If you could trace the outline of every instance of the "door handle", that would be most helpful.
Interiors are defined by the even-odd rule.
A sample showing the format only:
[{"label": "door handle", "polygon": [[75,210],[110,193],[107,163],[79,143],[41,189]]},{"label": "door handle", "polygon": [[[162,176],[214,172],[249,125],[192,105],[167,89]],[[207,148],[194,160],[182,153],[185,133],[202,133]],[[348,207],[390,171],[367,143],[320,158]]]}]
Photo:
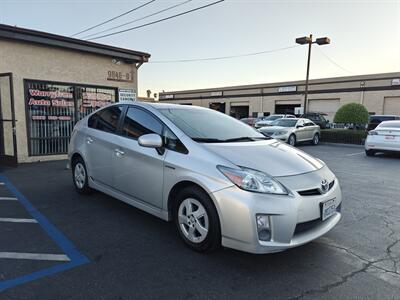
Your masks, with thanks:
[{"label": "door handle", "polygon": [[87,141],[88,144],[90,144],[94,141],[91,137],[87,137],[86,141]]},{"label": "door handle", "polygon": [[125,154],[124,151],[123,151],[119,149],[115,149],[115,152],[116,156],[120,157],[124,155]]}]

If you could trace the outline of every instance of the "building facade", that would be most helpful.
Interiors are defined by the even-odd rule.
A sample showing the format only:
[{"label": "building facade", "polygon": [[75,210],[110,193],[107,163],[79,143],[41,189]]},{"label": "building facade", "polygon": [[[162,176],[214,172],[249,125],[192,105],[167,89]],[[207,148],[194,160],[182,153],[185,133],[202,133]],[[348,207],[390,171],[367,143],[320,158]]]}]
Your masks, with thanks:
[{"label": "building facade", "polygon": [[147,53],[100,44],[37,31],[4,25],[0,25],[0,160],[5,163],[26,162],[54,159],[61,159],[66,157],[69,139],[75,123],[90,112],[109,103],[121,100],[136,100],[138,81],[138,68],[151,57]]},{"label": "building facade", "polygon": [[[304,107],[304,99],[305,81],[292,81],[286,82],[205,89],[159,93],[159,101],[191,105],[195,105],[212,108],[238,118],[254,117],[276,113],[294,113],[296,107]],[[340,106],[352,102],[363,103],[371,114],[391,114],[400,115],[400,72],[388,73],[310,80],[307,108],[307,112],[319,112],[327,114],[327,119],[333,122],[333,117]]]}]

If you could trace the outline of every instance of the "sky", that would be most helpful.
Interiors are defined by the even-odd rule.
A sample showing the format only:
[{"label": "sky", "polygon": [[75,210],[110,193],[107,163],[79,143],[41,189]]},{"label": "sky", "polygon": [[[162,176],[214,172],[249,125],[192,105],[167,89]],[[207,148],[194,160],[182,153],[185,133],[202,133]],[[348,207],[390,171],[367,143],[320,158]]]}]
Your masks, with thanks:
[{"label": "sky", "polygon": [[[280,49],[295,46],[295,38],[311,34],[315,37],[329,37],[332,44],[321,46],[313,45],[311,63],[310,78],[319,78],[400,71],[400,0],[384,1],[330,1],[326,0],[312,1],[226,0],[218,4],[177,18],[124,33],[95,40],[102,43],[151,53],[150,61],[139,68],[139,95],[145,95],[148,88],[154,93],[180,90],[287,81],[304,79],[306,72],[307,46],[300,46],[263,54],[229,59],[183,63],[156,63],[162,61],[229,56]],[[0,0],[0,23],[19,26],[68,36],[125,12],[147,2],[134,0],[85,0],[81,1],[51,0]],[[147,15],[176,4],[182,3],[186,0],[156,0],[149,5],[77,37],[82,37]],[[139,25],[214,2],[216,0],[193,0],[177,8],[132,24],[126,28]]]}]

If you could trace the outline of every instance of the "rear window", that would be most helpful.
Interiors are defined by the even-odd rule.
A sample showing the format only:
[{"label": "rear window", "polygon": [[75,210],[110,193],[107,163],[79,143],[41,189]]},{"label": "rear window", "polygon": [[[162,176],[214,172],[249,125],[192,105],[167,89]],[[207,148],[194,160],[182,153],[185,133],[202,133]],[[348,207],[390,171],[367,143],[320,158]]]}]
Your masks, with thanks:
[{"label": "rear window", "polygon": [[370,122],[373,123],[379,123],[383,121],[395,120],[397,118],[394,116],[371,116],[370,118]]}]

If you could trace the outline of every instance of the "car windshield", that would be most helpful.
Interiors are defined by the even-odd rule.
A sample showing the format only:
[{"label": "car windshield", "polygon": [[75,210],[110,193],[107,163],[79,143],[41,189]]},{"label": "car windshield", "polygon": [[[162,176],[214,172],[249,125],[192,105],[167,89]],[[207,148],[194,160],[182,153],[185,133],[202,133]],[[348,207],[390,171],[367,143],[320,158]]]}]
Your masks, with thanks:
[{"label": "car windshield", "polygon": [[296,125],[297,121],[297,119],[279,119],[275,121],[271,124],[274,126],[290,127],[294,127]]},{"label": "car windshield", "polygon": [[209,109],[168,108],[168,109],[161,108],[159,111],[187,135],[195,141],[204,142],[219,142],[248,141],[264,139],[268,139],[268,138],[251,127],[238,120],[219,112]]},{"label": "car windshield", "polygon": [[391,120],[395,120],[395,116],[370,116],[370,122],[373,123],[378,123],[384,121]]},{"label": "car windshield", "polygon": [[377,128],[400,128],[400,121],[386,121],[381,123],[380,123]]}]

